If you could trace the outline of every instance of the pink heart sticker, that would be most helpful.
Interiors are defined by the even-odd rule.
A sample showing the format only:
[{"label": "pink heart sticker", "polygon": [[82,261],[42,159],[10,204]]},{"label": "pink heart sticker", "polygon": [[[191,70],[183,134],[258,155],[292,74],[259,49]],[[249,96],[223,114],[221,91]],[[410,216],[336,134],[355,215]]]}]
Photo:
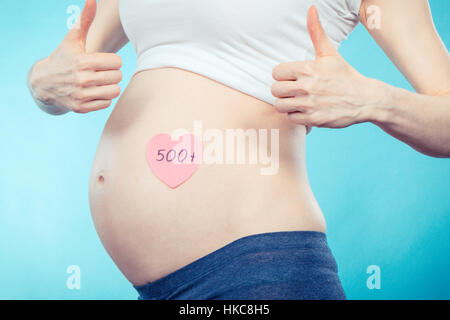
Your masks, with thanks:
[{"label": "pink heart sticker", "polygon": [[171,188],[175,189],[191,178],[198,169],[202,158],[203,146],[202,141],[192,134],[187,134],[182,136],[177,140],[172,140],[171,136],[167,134],[158,134],[151,139],[147,145],[146,156],[150,167],[156,176],[164,183]]}]

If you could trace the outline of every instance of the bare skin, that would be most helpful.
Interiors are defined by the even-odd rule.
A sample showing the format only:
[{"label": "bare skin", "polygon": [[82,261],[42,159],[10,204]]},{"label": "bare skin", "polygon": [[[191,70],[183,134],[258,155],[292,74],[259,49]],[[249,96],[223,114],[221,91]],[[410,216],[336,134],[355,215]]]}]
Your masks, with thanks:
[{"label": "bare skin", "polygon": [[98,7],[98,15],[96,0],[88,0],[80,18],[80,27],[71,29],[61,43],[49,57],[37,62],[30,72],[28,81],[32,94],[40,108],[47,113],[55,115],[61,115],[68,112],[85,113],[104,109],[110,106],[113,99],[118,97],[120,93],[120,88],[117,84],[123,79],[120,69],[123,63],[119,55],[110,52],[116,52],[128,42],[121,25],[118,12],[118,1],[100,1]]},{"label": "bare skin", "polygon": [[[291,124],[269,104],[196,74],[175,68],[142,71],[134,76],[118,102],[107,123],[96,154],[89,186],[92,216],[98,233],[106,249],[125,276],[135,285],[142,285],[162,277],[232,241],[247,235],[266,232],[298,230],[326,231],[325,220],[308,184],[304,159],[305,127]],[[95,1],[88,0],[82,15],[81,29],[71,31],[53,55],[37,64],[31,75],[31,82],[35,97],[46,103],[44,111],[61,114],[70,110],[79,113],[86,113],[107,107],[118,91],[110,85],[119,82],[120,59],[113,53],[103,53],[100,60],[97,52],[116,51],[127,41],[123,37],[117,10],[111,10],[111,1],[100,1],[94,21]],[[202,120],[204,130],[212,128],[224,131],[228,129],[280,129],[280,169],[277,175],[261,176],[259,165],[203,165],[193,178],[174,191],[158,181],[150,170],[145,157],[145,147],[150,138],[159,133],[169,133],[178,128],[191,129],[195,120]],[[92,80],[103,77],[98,87],[91,85]],[[118,45],[105,48],[103,44],[111,42]]]},{"label": "bare skin", "polygon": [[[238,238],[255,233],[289,230],[312,230],[325,232],[325,222],[307,182],[304,154],[305,129],[291,124],[280,114],[274,111],[272,106],[200,76],[176,69],[160,69],[138,73],[131,81],[115,108],[105,128],[93,166],[90,187],[91,209],[95,225],[104,245],[116,263],[129,280],[135,284],[144,284],[167,274]],[[269,129],[280,128],[280,169],[278,175],[262,176],[257,165],[203,165],[191,180],[174,190],[168,188],[153,176],[146,162],[144,150],[149,139],[158,133],[171,131],[177,128],[192,129],[194,121],[201,119],[205,130],[212,128],[224,131],[228,128],[265,128]],[[297,131],[296,143],[299,149],[292,148],[295,130]],[[298,164],[296,158],[302,159]]]},{"label": "bare skin", "polygon": [[[367,28],[373,37],[414,87],[417,93],[394,87],[379,81],[365,77],[347,63],[329,41],[317,17],[317,12],[314,7],[310,9],[308,16],[308,26],[316,52],[316,60],[284,63],[275,68],[273,75],[276,81],[272,88],[273,95],[279,98],[274,105],[282,113],[287,113],[290,120],[296,124],[315,127],[342,128],[358,123],[372,122],[394,137],[406,143],[420,152],[435,157],[450,157],[450,56],[434,27],[427,0],[365,0],[362,5],[360,15],[362,23],[367,26],[367,8],[375,4],[381,12],[381,28]],[[408,8],[406,13],[403,8]]]},{"label": "bare skin", "polygon": [[[294,230],[326,231],[325,221],[308,184],[305,161],[305,128],[300,120],[292,116],[289,122],[284,113],[297,114],[303,110],[293,110],[279,101],[274,110],[273,106],[194,73],[174,68],[142,71],[134,76],[118,102],[107,123],[94,161],[90,183],[90,200],[92,215],[99,235],[106,249],[126,277],[135,285],[142,285],[160,278],[238,238],[255,233]],[[94,0],[88,0],[82,14],[80,30],[73,30],[50,57],[37,63],[30,74],[30,83],[33,94],[42,109],[55,115],[71,111],[85,113],[108,107],[113,99],[119,94],[116,85],[120,80],[120,58],[115,54],[127,41],[120,23],[117,0],[100,0],[97,8]],[[154,177],[147,164],[144,154],[146,144],[153,135],[179,128],[192,129],[194,120],[202,120],[204,129],[251,128],[280,129],[280,169],[277,175],[261,177],[258,165],[203,165],[193,179],[178,189],[171,190]],[[335,68],[323,67],[347,79],[346,84],[351,88],[364,79],[357,72],[349,69],[339,60],[340,65]],[[289,87],[295,79],[287,75],[294,69],[285,64],[274,70],[274,77]],[[286,89],[279,85],[272,91],[282,99]],[[324,42],[315,33],[315,28],[310,28],[314,44]],[[349,101],[356,101],[358,92],[347,90]],[[317,26],[318,20],[310,14],[309,26]],[[383,105],[373,97],[373,106]],[[351,123],[338,123],[337,127],[349,126]],[[320,59],[322,47],[316,47]],[[423,143],[433,139],[432,133]]]}]

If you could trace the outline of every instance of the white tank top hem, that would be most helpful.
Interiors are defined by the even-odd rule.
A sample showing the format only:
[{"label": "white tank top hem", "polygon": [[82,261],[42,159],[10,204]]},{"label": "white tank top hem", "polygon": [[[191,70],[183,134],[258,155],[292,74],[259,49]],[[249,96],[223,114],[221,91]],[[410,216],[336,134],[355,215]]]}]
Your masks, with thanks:
[{"label": "white tank top hem", "polygon": [[119,11],[123,27],[137,54],[137,64],[134,74],[144,70],[173,67],[193,72],[216,81],[241,92],[271,104],[276,100],[271,94],[271,87],[273,83],[272,71],[279,63],[314,59],[314,50],[306,26],[307,11],[312,4],[316,6],[326,33],[336,48],[347,38],[359,22],[359,10],[362,0],[229,0],[225,1],[211,0],[119,0]]}]

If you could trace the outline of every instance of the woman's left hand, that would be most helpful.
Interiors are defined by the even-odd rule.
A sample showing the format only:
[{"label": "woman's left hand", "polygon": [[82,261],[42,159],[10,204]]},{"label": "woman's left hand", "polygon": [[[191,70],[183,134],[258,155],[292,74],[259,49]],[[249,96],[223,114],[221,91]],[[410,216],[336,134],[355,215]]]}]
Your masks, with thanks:
[{"label": "woman's left hand", "polygon": [[277,99],[273,105],[279,112],[286,113],[294,123],[311,127],[343,128],[358,123],[368,121],[365,110],[370,110],[372,106],[382,104],[386,98],[386,89],[381,82],[364,77],[346,62],[341,56],[328,38],[320,22],[316,8],[312,6],[308,13],[308,28],[316,53],[316,60],[284,63],[277,66],[273,71],[273,76],[276,81],[272,87],[272,93]]}]

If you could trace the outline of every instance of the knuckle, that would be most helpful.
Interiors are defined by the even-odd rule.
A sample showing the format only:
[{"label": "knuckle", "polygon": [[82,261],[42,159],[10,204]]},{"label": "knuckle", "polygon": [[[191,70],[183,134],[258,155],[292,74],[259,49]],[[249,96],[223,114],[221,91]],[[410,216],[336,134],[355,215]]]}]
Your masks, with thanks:
[{"label": "knuckle", "polygon": [[296,96],[300,96],[304,94],[305,94],[305,90],[303,80],[299,79],[294,82],[293,81],[292,93]]},{"label": "knuckle", "polygon": [[119,95],[121,90],[119,85],[118,84],[114,84],[116,85],[113,85],[113,91],[114,95]]},{"label": "knuckle", "polygon": [[283,100],[281,99],[276,99],[274,102],[274,106],[279,112],[283,107]]},{"label": "knuckle", "polygon": [[300,81],[298,84],[299,90],[303,91],[304,92],[310,92],[314,91],[315,87],[315,81],[313,80],[314,81],[308,80],[304,80],[306,81]]},{"label": "knuckle", "polygon": [[307,107],[313,107],[317,104],[317,100],[316,96],[312,95],[308,95],[304,102],[306,108]]},{"label": "knuckle", "polygon": [[300,97],[294,96],[296,97],[292,97],[286,98],[285,106],[297,109],[303,104],[301,104],[302,98]]},{"label": "knuckle", "polygon": [[89,82],[85,75],[79,72],[78,71],[75,75],[75,80],[74,78],[75,86],[79,88],[83,88],[89,85]]},{"label": "knuckle", "polygon": [[283,76],[286,72],[286,70],[290,70],[290,68],[292,68],[291,62],[283,62],[276,66],[272,71],[272,77],[276,80],[281,81],[279,80],[283,80],[284,76]]},{"label": "knuckle", "polygon": [[89,109],[85,107],[81,107],[78,113],[81,114],[86,114],[90,112],[90,111]]},{"label": "knuckle", "polygon": [[76,70],[84,70],[88,69],[89,65],[89,61],[88,57],[84,55],[81,55],[76,58],[75,66],[76,65]]},{"label": "knuckle", "polygon": [[102,102],[104,103],[99,104],[98,109],[98,110],[105,109],[111,106],[112,102],[111,100],[107,100],[107,101]]},{"label": "knuckle", "polygon": [[78,113],[82,113],[82,105],[79,103],[72,103],[71,107],[70,108],[73,112]]},{"label": "knuckle", "polygon": [[313,117],[309,117],[305,123],[310,126],[318,127],[318,123],[317,122]]},{"label": "knuckle", "polygon": [[294,92],[295,96],[300,96],[304,94],[307,89],[302,85],[303,84],[297,83],[295,87]]},{"label": "knuckle", "polygon": [[80,102],[84,101],[86,98],[86,93],[82,90],[75,90],[71,95],[71,96],[75,101],[79,103]]},{"label": "knuckle", "polygon": [[307,126],[315,126],[311,118],[311,116],[306,114],[303,119],[302,124],[306,125]]},{"label": "knuckle", "polygon": [[271,86],[271,92],[273,96],[278,96],[279,94],[279,84],[280,83],[276,82]]},{"label": "knuckle", "polygon": [[323,126],[323,122],[319,115],[315,113],[312,114],[308,116],[309,121],[308,124],[312,126],[319,127],[319,128]]},{"label": "knuckle", "polygon": [[78,113],[83,114],[89,113],[91,110],[88,104],[84,103],[83,105],[83,103],[79,105]]},{"label": "knuckle", "polygon": [[115,98],[119,96],[121,91],[120,86],[116,84],[115,85],[111,85],[109,91],[108,95],[112,98]]},{"label": "knuckle", "polygon": [[304,68],[304,64],[305,66],[304,62],[299,61],[295,62],[292,66],[292,67],[295,71],[296,74],[303,74]]}]

